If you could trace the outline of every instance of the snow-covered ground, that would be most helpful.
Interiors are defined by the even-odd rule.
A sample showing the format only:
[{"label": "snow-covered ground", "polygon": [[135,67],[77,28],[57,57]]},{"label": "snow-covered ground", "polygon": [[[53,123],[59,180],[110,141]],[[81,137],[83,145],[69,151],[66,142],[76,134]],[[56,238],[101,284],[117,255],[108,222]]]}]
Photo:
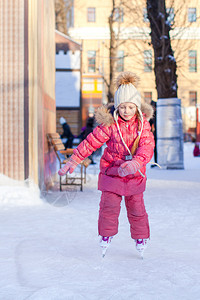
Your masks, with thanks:
[{"label": "snow-covered ground", "polygon": [[151,240],[146,250],[144,260],[141,260],[130,237],[129,229],[124,202],[121,209],[119,232],[112,241],[105,258],[102,258],[98,243],[97,227],[98,209],[100,194],[97,188],[98,165],[88,167],[88,181],[84,188],[84,192],[80,192],[75,189],[70,192],[47,194],[45,199],[40,199],[38,190],[31,185],[28,189],[27,184],[21,184],[5,177],[0,175],[0,222],[1,226],[0,237],[0,300],[80,300],[84,299],[93,300],[177,300],[196,300],[200,299],[200,157],[194,158],[192,154],[193,145],[189,143],[185,145],[185,170],[163,170],[148,167],[148,181],[145,196],[146,207],[149,215],[151,230]]}]

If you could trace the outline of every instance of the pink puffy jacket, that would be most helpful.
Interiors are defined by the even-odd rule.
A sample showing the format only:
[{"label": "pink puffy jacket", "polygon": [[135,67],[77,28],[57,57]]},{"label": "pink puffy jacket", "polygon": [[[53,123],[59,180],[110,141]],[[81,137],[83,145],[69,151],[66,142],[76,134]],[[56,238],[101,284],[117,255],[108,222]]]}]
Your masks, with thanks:
[{"label": "pink puffy jacket", "polygon": [[[82,161],[94,151],[101,147],[105,142],[107,145],[100,161],[100,169],[98,185],[98,189],[102,191],[109,191],[121,195],[127,196],[140,193],[145,190],[146,180],[146,165],[151,159],[153,155],[154,143],[154,138],[150,129],[150,125],[146,118],[144,112],[143,115],[144,121],[143,128],[138,147],[134,156],[133,159],[138,161],[141,166],[140,170],[145,176],[143,177],[138,171],[133,175],[129,175],[125,177],[120,177],[118,174],[118,169],[120,165],[126,161],[125,156],[129,154],[120,137],[116,124],[114,120],[106,125],[105,120],[110,120],[111,114],[107,112],[104,113],[110,116],[102,116],[102,110],[98,117],[98,111],[96,117],[99,123],[102,120],[103,125],[98,125],[74,151],[74,155],[76,156],[76,161]],[[121,133],[126,144],[130,151],[137,136],[137,120],[135,115],[131,120],[125,121],[119,117],[118,121]],[[147,110],[152,114],[152,110],[148,108]]]}]

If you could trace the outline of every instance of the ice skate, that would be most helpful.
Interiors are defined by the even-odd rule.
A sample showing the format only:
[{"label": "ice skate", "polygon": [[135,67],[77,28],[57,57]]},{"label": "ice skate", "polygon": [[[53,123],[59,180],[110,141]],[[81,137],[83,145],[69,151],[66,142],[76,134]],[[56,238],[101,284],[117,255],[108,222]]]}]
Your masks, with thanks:
[{"label": "ice skate", "polygon": [[100,241],[100,246],[102,250],[102,257],[105,257],[106,252],[108,248],[110,245],[111,241],[113,237],[114,236],[109,237],[101,236]]},{"label": "ice skate", "polygon": [[143,259],[143,255],[145,248],[146,250],[147,244],[148,239],[135,239],[136,244],[136,248],[137,250],[140,254],[142,259]]}]

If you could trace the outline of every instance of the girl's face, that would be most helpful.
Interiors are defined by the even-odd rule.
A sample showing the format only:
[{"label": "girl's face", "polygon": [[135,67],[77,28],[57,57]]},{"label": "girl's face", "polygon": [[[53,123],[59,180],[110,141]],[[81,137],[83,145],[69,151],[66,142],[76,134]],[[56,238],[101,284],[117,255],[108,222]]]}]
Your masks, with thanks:
[{"label": "girl's face", "polygon": [[118,110],[119,108],[119,113],[122,118],[127,121],[131,119],[134,116],[136,112],[136,105],[130,102],[125,102],[127,103],[123,103],[119,105]]}]

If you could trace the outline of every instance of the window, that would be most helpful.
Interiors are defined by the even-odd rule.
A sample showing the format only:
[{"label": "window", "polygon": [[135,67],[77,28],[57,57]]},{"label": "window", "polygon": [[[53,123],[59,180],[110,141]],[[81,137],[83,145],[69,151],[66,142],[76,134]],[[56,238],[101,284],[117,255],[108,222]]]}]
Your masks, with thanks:
[{"label": "window", "polygon": [[197,72],[197,51],[195,50],[189,50],[189,72]]},{"label": "window", "polygon": [[95,22],[96,21],[96,17],[95,8],[89,7],[91,8],[87,8],[87,21],[90,22]]},{"label": "window", "polygon": [[71,0],[71,7],[67,10],[66,17],[67,24],[67,28],[75,26],[74,25],[74,7],[73,0]]},{"label": "window", "polygon": [[88,60],[88,72],[91,73],[95,72],[96,70],[96,51],[89,51],[87,52]]},{"label": "window", "polygon": [[170,24],[171,25],[174,21],[174,8],[170,7],[171,8],[167,8],[166,11],[168,15],[167,20]]},{"label": "window", "polygon": [[116,70],[118,72],[123,72],[124,70],[124,52],[123,50],[119,50],[118,53],[117,57],[118,55]]},{"label": "window", "polygon": [[152,50],[145,50],[144,53],[144,71],[147,72],[151,72],[152,70]]},{"label": "window", "polygon": [[124,19],[124,15],[123,8],[118,8],[120,7],[116,8],[115,7],[114,14],[114,21],[119,22],[123,22],[124,21],[123,17]]},{"label": "window", "polygon": [[196,22],[196,8],[188,8],[188,22]]},{"label": "window", "polygon": [[143,8],[143,21],[145,22],[149,22],[149,21],[147,13],[147,8]]},{"label": "window", "polygon": [[151,104],[152,98],[152,92],[144,92],[144,101],[149,104]]},{"label": "window", "polygon": [[195,91],[190,91],[189,94],[189,106],[196,106],[197,100],[197,92]]}]

